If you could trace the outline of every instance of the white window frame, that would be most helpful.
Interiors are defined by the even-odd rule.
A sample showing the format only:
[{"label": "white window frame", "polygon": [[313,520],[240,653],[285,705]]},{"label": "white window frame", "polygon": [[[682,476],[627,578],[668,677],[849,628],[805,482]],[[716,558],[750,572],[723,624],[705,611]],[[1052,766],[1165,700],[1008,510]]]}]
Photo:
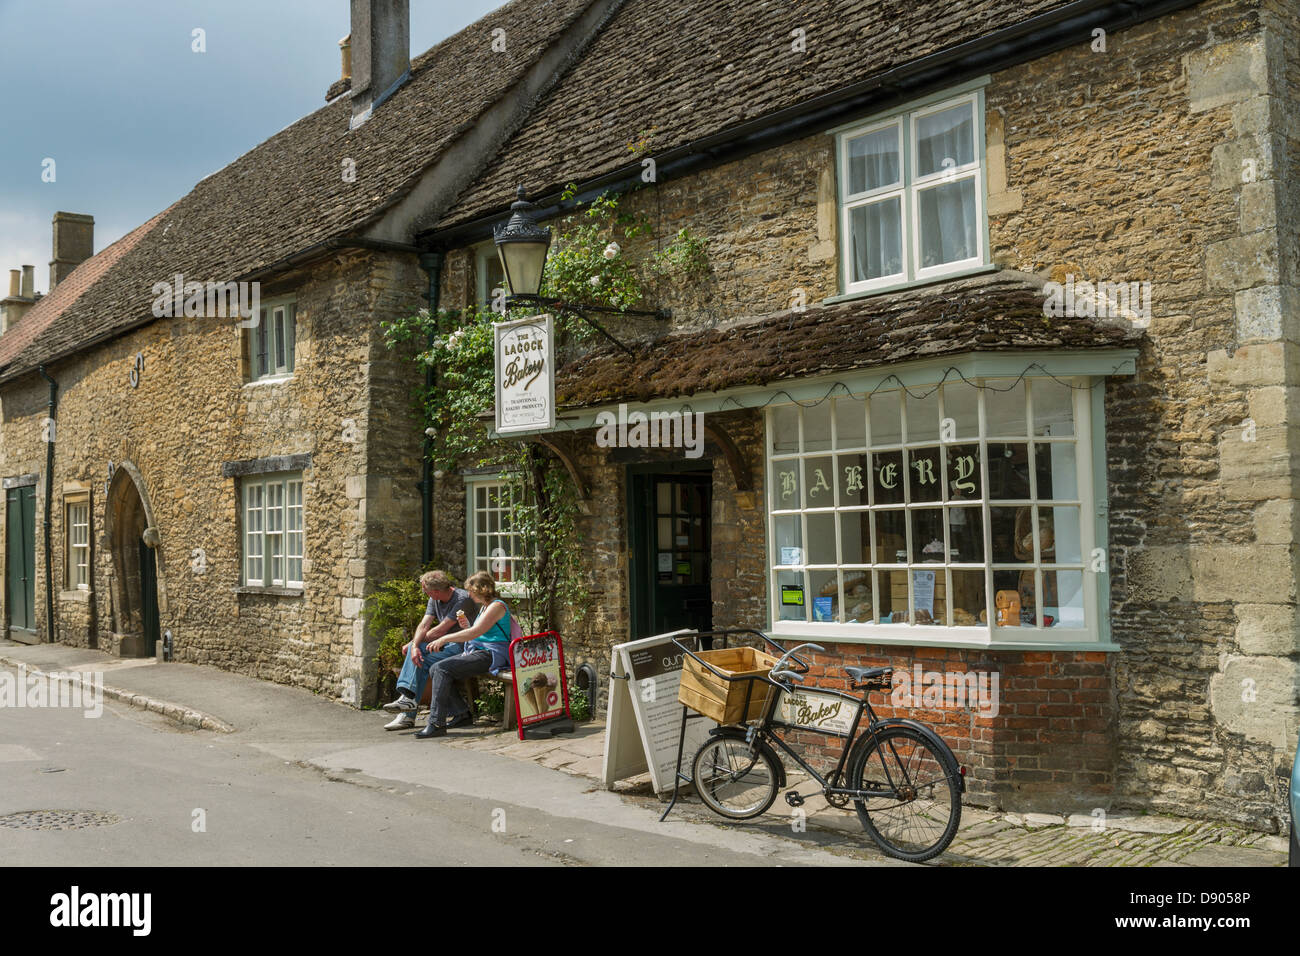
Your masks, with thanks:
[{"label": "white window frame", "polygon": [[[841,292],[845,294],[880,291],[967,272],[989,265],[988,226],[986,213],[985,122],[983,89],[977,89],[930,103],[920,101],[836,132],[836,150],[840,236]],[[921,267],[919,208],[919,192],[942,182],[946,179],[956,182],[971,178],[975,183],[976,255],[935,266]],[[851,212],[858,207],[894,197],[900,198],[902,272],[853,282]],[[973,158],[971,162],[922,177],[917,176],[916,118],[946,110],[966,103],[972,104]],[[900,182],[855,194],[850,192],[848,150],[850,140],[894,125],[899,127],[900,155]]]},{"label": "white window frame", "polygon": [[[272,299],[261,305],[258,324],[247,329],[248,341],[248,365],[249,383],[284,380],[292,377],[296,366],[297,323],[296,302],[293,298]],[[258,365],[260,340],[264,332],[267,340],[267,370],[259,374]],[[283,341],[277,329],[277,322],[283,320]],[[277,353],[283,351],[282,360],[278,360]]]},{"label": "white window frame", "polygon": [[[90,510],[89,494],[84,494],[65,498],[65,590],[89,590]],[[76,541],[78,528],[82,529],[84,540]],[[78,520],[78,511],[83,515],[82,520]]]},{"label": "white window frame", "polygon": [[[523,495],[522,483],[503,481],[497,476],[487,477],[466,477],[466,541],[467,573],[472,574],[480,570],[488,570],[496,580],[501,593],[519,595],[525,592],[525,577],[528,567],[521,534],[517,531],[509,532],[491,531],[484,512],[490,509],[478,509],[477,492],[483,491],[485,496],[495,490],[499,496],[504,491],[515,496],[510,500],[517,501]],[[487,554],[480,553],[479,535],[489,536],[489,546],[494,536],[499,547],[501,537],[508,536],[517,540],[520,553],[494,558],[490,552],[496,548],[490,546]],[[510,573],[509,580],[501,580],[502,576],[493,570],[493,561],[505,561]],[[499,514],[509,510],[508,508],[496,508]]]},{"label": "white window frame", "polygon": [[[304,586],[302,569],[305,558],[305,511],[303,495],[303,477],[300,471],[245,476],[240,481],[240,535],[241,587],[300,588]],[[275,557],[278,548],[278,568]]]},{"label": "white window frame", "polygon": [[494,242],[487,242],[474,247],[476,258],[475,274],[476,278],[476,302],[480,308],[490,310],[492,305],[492,297],[493,289],[488,288],[488,272],[491,264],[502,270],[501,288],[509,293],[505,280],[504,271]]},{"label": "white window frame", "polygon": [[[902,504],[877,505],[871,491],[868,505],[840,503],[840,482],[832,475],[833,503],[810,509],[806,481],[799,479],[799,507],[777,508],[777,470],[783,462],[869,451],[878,453],[937,444],[931,437],[909,443],[906,432],[906,402],[900,410],[903,442],[872,446],[870,396],[858,392],[826,401],[864,401],[864,447],[837,448],[835,409],[830,409],[831,449],[804,451],[804,404],[775,403],[766,410],[765,434],[769,627],[778,635],[912,645],[1004,647],[1102,644],[1107,638],[1092,560],[1096,543],[1093,451],[1092,390],[1084,387],[1096,381],[1088,376],[1062,378],[1077,387],[1071,392],[1074,436],[1066,439],[1033,435],[1033,380],[1027,375],[1025,436],[987,434],[984,390],[978,392],[978,439],[965,436],[937,445],[979,445],[983,562],[929,564],[915,561],[909,527],[907,563],[844,562],[830,565],[779,565],[776,542],[776,518],[798,515],[803,549],[809,545],[808,513],[835,513],[836,556],[843,557],[839,513],[897,509],[918,510],[945,506],[950,499],[946,488],[938,502],[912,502],[909,489]],[[1074,444],[1077,499],[1045,499],[1053,507],[1078,508],[1080,562],[1029,562],[1006,564],[993,562],[991,507],[1037,506],[1036,446],[1065,441]],[[880,623],[883,571],[907,574],[909,622],[915,619],[913,570],[934,570],[944,575],[946,595],[953,595],[951,571],[984,570],[986,624],[971,626]],[[872,622],[813,621],[812,575],[819,571],[838,572],[838,609],[842,615],[847,605],[844,582],[849,576],[866,573],[871,581]],[[1030,498],[1022,500],[989,500],[988,445],[1025,442],[1029,447]],[[996,623],[994,571],[1035,571],[1036,624],[1000,628]],[[1082,571],[1083,627],[1043,626],[1043,571]],[[804,598],[804,621],[780,618],[781,572],[801,574]],[[798,451],[773,453],[776,408],[798,408]],[[925,393],[932,385],[908,384],[913,396]],[[940,392],[939,421],[945,417],[945,391]],[[949,378],[946,387],[970,388],[962,382]],[[1032,528],[1038,553],[1038,523]],[[945,553],[948,548],[948,524],[945,520]],[[974,384],[985,385],[991,379],[977,378]],[[875,476],[868,471],[867,485],[873,484]],[[950,599],[945,610],[951,620]]]}]

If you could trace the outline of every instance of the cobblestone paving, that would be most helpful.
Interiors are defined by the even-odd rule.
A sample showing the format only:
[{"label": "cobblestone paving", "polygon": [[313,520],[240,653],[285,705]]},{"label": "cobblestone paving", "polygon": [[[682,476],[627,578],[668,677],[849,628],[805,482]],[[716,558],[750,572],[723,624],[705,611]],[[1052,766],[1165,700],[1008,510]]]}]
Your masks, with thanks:
[{"label": "cobblestone paving", "polygon": [[[1112,814],[1108,816],[996,813],[963,806],[961,827],[951,846],[933,864],[957,866],[1286,866],[1287,837],[1254,832],[1222,823],[1167,816]],[[515,733],[469,733],[447,741],[448,746],[498,753],[599,782],[602,776],[604,729],[598,724],[587,724],[572,735],[547,739],[519,741]],[[770,833],[837,848],[853,854],[877,853],[851,806],[843,811],[828,806],[806,775],[791,773],[787,789],[798,788],[807,798],[800,818],[779,799],[761,820],[748,824]],[[617,790],[636,802],[651,806],[659,802],[651,791],[648,774],[619,783]],[[688,790],[673,814],[716,824],[721,823]],[[808,829],[798,831],[792,824],[796,818]]]}]

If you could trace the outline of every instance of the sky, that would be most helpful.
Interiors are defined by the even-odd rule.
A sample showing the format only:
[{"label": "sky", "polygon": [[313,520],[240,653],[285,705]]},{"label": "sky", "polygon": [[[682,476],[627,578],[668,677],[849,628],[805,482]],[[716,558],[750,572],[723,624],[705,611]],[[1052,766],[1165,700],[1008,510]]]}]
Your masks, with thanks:
[{"label": "sky", "polygon": [[[303,116],[323,106],[325,90],[341,75],[338,40],[349,33],[349,0],[0,0],[0,88],[4,110],[0,131],[0,298],[8,292],[8,270],[35,264],[36,291],[47,292],[52,218],[56,210],[94,215],[96,253],[187,193],[196,183]],[[504,0],[410,0],[412,57],[502,5]],[[195,52],[195,29],[202,29],[205,52]]]}]

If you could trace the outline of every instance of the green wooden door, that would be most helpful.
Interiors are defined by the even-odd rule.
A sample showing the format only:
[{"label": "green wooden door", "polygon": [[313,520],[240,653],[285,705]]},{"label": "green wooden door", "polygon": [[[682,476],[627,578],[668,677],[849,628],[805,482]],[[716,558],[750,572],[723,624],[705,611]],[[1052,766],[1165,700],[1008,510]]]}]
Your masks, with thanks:
[{"label": "green wooden door", "polygon": [[34,595],[35,569],[35,541],[34,537],[35,487],[29,486],[7,489],[7,538],[6,589],[10,628],[35,632],[36,626]]},{"label": "green wooden door", "polygon": [[159,628],[159,612],[157,596],[156,558],[155,551],[140,540],[138,545],[141,590],[140,603],[142,618],[145,656],[152,654],[160,637]]},{"label": "green wooden door", "polygon": [[630,475],[629,557],[632,597],[632,639],[686,627],[707,631],[712,626],[711,559],[711,476],[707,474],[634,474]]}]

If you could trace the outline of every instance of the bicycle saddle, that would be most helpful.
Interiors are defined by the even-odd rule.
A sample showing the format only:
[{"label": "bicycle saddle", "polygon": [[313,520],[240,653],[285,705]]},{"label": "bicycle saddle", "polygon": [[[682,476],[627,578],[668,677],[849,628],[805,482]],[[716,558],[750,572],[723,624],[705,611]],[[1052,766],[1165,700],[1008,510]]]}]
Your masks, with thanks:
[{"label": "bicycle saddle", "polygon": [[892,667],[887,666],[868,668],[845,666],[845,670],[849,675],[854,687],[860,686],[868,682],[874,682],[887,683],[892,675]]}]

